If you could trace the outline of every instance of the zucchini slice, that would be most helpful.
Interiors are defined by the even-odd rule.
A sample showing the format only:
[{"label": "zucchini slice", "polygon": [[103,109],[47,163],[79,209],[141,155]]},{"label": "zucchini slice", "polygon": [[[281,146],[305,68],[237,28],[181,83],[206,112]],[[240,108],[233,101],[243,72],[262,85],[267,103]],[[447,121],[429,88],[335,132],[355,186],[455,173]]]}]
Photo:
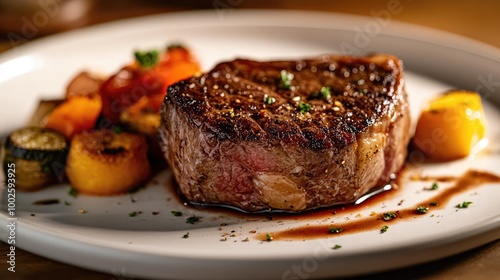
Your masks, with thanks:
[{"label": "zucchini slice", "polygon": [[15,164],[16,174],[16,188],[20,190],[30,191],[39,189],[51,183],[64,180],[64,169],[68,146],[64,136],[54,131],[38,127],[29,127],[17,130],[11,133],[6,139],[2,148],[4,173],[7,174],[7,166],[12,163]]}]

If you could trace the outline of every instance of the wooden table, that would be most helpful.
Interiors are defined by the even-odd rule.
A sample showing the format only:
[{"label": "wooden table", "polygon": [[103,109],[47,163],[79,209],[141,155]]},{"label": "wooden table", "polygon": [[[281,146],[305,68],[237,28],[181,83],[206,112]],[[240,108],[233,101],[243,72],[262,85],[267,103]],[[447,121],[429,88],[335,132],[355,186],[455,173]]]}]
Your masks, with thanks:
[{"label": "wooden table", "polygon": [[[158,13],[195,9],[213,9],[222,3],[231,8],[250,8],[295,9],[328,11],[370,16],[379,11],[387,8],[388,3],[397,0],[377,1],[357,1],[284,0],[230,1],[226,0],[214,1],[197,1],[193,0],[177,1],[157,1],[109,0],[105,1],[88,1],[89,12],[74,21],[61,24],[53,24],[39,29],[33,40],[51,34],[66,30],[113,20]],[[391,15],[396,20],[436,28],[469,37],[500,48],[500,37],[497,32],[500,25],[500,1],[460,1],[398,0],[403,8],[401,13]],[[500,279],[500,239],[481,247],[455,256],[425,264],[358,278],[381,279],[408,278],[431,279]],[[16,252],[17,271],[15,274],[7,272],[6,255],[9,246],[0,242],[0,279],[125,279],[119,275],[105,274],[91,271],[53,261],[27,252],[18,248]],[[0,9],[0,52],[13,47],[7,36],[9,32],[22,29],[22,17],[37,11],[10,11]],[[10,0],[0,0],[0,8],[6,7],[4,3]]]}]

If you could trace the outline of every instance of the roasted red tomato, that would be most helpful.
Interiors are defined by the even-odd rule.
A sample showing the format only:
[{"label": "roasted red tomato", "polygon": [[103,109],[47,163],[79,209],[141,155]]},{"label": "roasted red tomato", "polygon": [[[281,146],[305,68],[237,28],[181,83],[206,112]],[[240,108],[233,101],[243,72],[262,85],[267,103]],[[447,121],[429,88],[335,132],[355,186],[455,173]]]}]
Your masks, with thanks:
[{"label": "roasted red tomato", "polygon": [[[102,112],[103,117],[108,118],[111,122],[115,124],[119,122],[120,113],[137,102],[144,97],[151,98],[152,102],[156,104],[158,100],[162,100],[166,92],[166,88],[172,84],[195,74],[200,70],[199,64],[194,60],[189,50],[181,46],[169,47],[161,56],[157,50],[142,52],[135,52],[136,61],[132,65],[126,66],[103,83],[100,89],[103,107]],[[153,106],[157,108],[160,106]]]},{"label": "roasted red tomato", "polygon": [[164,89],[166,88],[166,84],[163,78],[151,69],[145,69],[142,67],[133,66],[125,66],[116,74],[112,76],[102,84],[100,91],[103,105],[103,117],[108,118],[114,123],[117,123],[119,119],[119,114],[125,109],[133,105],[144,96],[151,96],[160,94],[164,94]]}]

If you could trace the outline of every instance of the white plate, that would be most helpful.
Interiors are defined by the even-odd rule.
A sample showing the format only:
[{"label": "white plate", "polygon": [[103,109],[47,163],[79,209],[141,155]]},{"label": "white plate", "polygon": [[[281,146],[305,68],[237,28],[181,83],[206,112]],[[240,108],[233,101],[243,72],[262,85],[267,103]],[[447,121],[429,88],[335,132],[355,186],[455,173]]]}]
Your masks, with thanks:
[{"label": "white plate", "polygon": [[[169,171],[164,171],[143,190],[135,194],[116,197],[69,197],[67,185],[53,186],[35,193],[17,193],[16,210],[17,224],[16,245],[31,252],[64,262],[120,276],[138,276],[152,278],[194,278],[205,279],[276,278],[291,279],[353,275],[391,269],[432,260],[460,252],[500,238],[499,184],[486,184],[472,190],[457,194],[444,209],[407,221],[391,224],[389,231],[383,234],[376,230],[351,234],[333,235],[318,239],[264,242],[256,240],[252,230],[263,233],[292,228],[308,223],[312,225],[337,223],[369,216],[372,211],[379,213],[418,203],[431,193],[421,190],[430,183],[407,182],[398,194],[383,203],[372,204],[355,212],[333,215],[327,219],[276,219],[269,221],[263,217],[184,207],[166,185],[170,179]],[[39,98],[60,97],[70,77],[83,69],[96,69],[110,74],[131,59],[131,51],[138,48],[161,47],[170,42],[183,42],[196,52],[206,70],[219,61],[240,57],[267,59],[307,57],[349,49],[361,53],[376,51],[396,54],[405,61],[407,88],[411,98],[412,114],[415,120],[422,103],[430,97],[445,90],[458,87],[481,91],[486,100],[499,104],[498,70],[500,66],[500,54],[497,49],[453,35],[375,18],[352,17],[338,14],[262,11],[213,10],[209,11],[169,14],[117,22],[54,36],[9,51],[0,56],[0,119],[2,135],[25,124]],[[472,167],[499,174],[500,161],[498,144],[500,113],[494,105],[486,104],[490,143],[488,154],[444,164],[425,165],[420,168],[424,174],[457,175]],[[0,218],[4,224],[11,221],[7,215],[7,200],[5,186],[2,193]],[[34,200],[58,198],[62,203],[54,205],[33,205]],[[465,200],[474,201],[470,208],[457,211],[454,205]],[[200,222],[193,225],[184,222],[191,215],[202,217]],[[6,226],[0,226],[2,240],[7,241],[8,231]],[[170,214],[172,210],[182,211],[184,216],[179,218]],[[143,211],[137,217],[128,217],[130,211]],[[334,244],[339,244],[343,247],[333,251]],[[396,206],[401,199],[406,200],[404,205]],[[79,214],[79,209],[87,210],[87,214]],[[189,231],[189,239],[181,238]],[[441,192],[448,186],[443,183]]]}]

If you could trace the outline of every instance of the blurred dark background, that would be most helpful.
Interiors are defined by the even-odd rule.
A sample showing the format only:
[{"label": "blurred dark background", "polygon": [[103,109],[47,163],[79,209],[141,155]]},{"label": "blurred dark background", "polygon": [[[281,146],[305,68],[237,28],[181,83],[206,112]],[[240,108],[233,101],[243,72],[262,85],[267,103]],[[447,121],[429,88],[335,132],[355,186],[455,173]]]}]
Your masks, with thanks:
[{"label": "blurred dark background", "polygon": [[[384,0],[380,1],[360,0],[336,0],[330,1],[316,0],[181,0],[45,0],[0,0],[0,52],[13,47],[13,40],[17,44],[48,35],[68,30],[109,21],[153,14],[198,9],[219,9],[223,8],[236,9],[291,9],[325,11],[369,16],[397,2],[404,8],[400,13],[393,15],[393,19],[400,21],[436,28],[469,37],[500,48],[500,39],[496,29],[500,27],[500,1],[476,1],[468,0],[442,1],[420,0]],[[28,31],[28,40],[16,40],[15,34],[21,34]]]}]

